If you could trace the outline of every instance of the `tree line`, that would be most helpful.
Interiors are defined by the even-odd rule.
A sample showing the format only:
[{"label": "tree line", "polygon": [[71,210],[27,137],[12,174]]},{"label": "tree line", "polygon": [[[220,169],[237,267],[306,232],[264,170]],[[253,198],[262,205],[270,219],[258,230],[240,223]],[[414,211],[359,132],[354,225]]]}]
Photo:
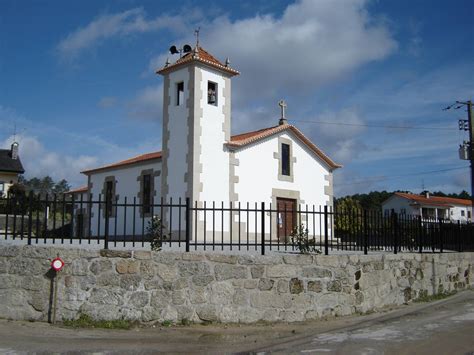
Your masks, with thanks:
[{"label": "tree line", "polygon": [[41,177],[43,178],[34,177],[30,179],[27,179],[20,175],[18,183],[11,186],[9,190],[9,194],[13,197],[18,197],[27,195],[31,192],[35,195],[45,196],[46,195],[60,195],[65,193],[69,191],[71,187],[65,178],[58,181],[56,181],[49,176]]}]

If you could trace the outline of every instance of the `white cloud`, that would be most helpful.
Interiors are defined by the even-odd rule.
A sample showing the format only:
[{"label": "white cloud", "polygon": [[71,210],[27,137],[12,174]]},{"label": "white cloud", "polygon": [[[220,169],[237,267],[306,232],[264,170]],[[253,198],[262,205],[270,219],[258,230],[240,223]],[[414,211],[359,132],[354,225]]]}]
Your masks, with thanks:
[{"label": "white cloud", "polygon": [[[241,105],[253,99],[274,98],[281,92],[292,93],[299,96],[308,94],[307,90],[314,90],[329,82],[343,77],[366,63],[385,58],[397,48],[397,44],[391,36],[387,28],[365,10],[366,1],[360,0],[337,1],[327,0],[316,1],[304,0],[288,6],[281,17],[270,15],[257,15],[253,17],[233,21],[226,17],[220,17],[202,24],[201,44],[213,54],[230,57],[232,65],[243,74],[238,80],[237,91],[234,96]],[[167,55],[163,54],[150,61],[150,70],[156,69],[165,63]]]},{"label": "white cloud", "polygon": [[115,106],[117,102],[117,98],[115,97],[102,97],[97,104],[99,108],[110,108]]},{"label": "white cloud", "polygon": [[163,86],[164,85],[160,84],[155,86],[149,86],[143,89],[137,94],[135,98],[128,103],[128,114],[130,117],[142,119],[157,120],[162,117]]},{"label": "white cloud", "polygon": [[[19,153],[25,172],[25,177],[43,177],[49,175],[56,181],[63,179],[67,180],[71,183],[76,185],[84,183],[84,177],[79,176],[79,172],[91,166],[97,165],[98,159],[95,157],[85,155],[71,156],[65,155],[46,149],[37,137],[25,135],[16,136],[16,139],[19,143]],[[2,142],[0,146],[5,147],[9,147],[14,137],[9,137]]]},{"label": "white cloud", "polygon": [[165,29],[178,31],[184,27],[181,17],[164,15],[151,19],[147,19],[145,11],[141,8],[135,8],[123,12],[112,14],[106,14],[98,17],[88,24],[75,30],[60,41],[56,48],[60,55],[64,59],[74,59],[83,51],[93,47],[110,38],[119,37],[139,33],[143,33]]}]

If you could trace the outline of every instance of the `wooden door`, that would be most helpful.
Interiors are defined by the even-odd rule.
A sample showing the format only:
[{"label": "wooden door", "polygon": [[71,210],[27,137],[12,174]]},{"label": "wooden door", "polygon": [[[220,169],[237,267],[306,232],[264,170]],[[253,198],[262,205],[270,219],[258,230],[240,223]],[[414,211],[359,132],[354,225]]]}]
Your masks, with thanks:
[{"label": "wooden door", "polygon": [[281,198],[277,198],[277,206],[278,214],[277,219],[278,237],[283,240],[287,239],[291,234],[293,230],[296,226],[296,200],[292,199]]}]

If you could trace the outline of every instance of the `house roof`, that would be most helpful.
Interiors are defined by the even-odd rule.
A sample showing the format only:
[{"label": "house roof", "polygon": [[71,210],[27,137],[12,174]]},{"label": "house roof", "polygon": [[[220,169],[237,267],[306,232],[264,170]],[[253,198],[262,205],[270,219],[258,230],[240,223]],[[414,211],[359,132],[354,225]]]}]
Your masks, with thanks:
[{"label": "house roof", "polygon": [[148,153],[139,155],[125,160],[114,163],[100,167],[83,171],[81,172],[86,175],[98,172],[114,168],[119,168],[135,164],[153,160],[157,159],[161,159],[162,155],[161,150],[156,152]]},{"label": "house roof", "polygon": [[240,75],[238,71],[227,66],[223,64],[213,56],[201,47],[197,47],[191,52],[187,53],[176,61],[175,63],[167,65],[155,72],[162,75],[167,73],[174,69],[192,62],[198,62],[209,66],[225,72],[232,75]]},{"label": "house roof", "polygon": [[428,197],[421,195],[412,194],[408,193],[397,192],[393,194],[411,201],[416,204],[425,205],[444,207],[452,207],[452,205],[472,206],[472,202],[469,200],[456,198],[446,197],[432,196]]},{"label": "house roof", "polygon": [[11,154],[11,150],[9,149],[0,149],[0,171],[3,172],[8,172],[12,173],[23,174],[24,173],[24,169],[22,165],[21,161],[19,157],[16,159],[12,159]]},{"label": "house roof", "polygon": [[238,135],[232,136],[230,141],[225,144],[230,148],[238,148],[243,147],[281,132],[286,131],[290,131],[296,135],[304,144],[320,158],[327,163],[330,168],[334,169],[342,167],[342,165],[336,163],[331,159],[319,148],[298,129],[295,126],[287,124],[280,125],[262,129],[255,131],[243,133]]},{"label": "house roof", "polygon": [[[341,167],[341,165],[337,164],[333,161],[323,152],[306,137],[304,136],[302,132],[292,125],[286,124],[282,125],[266,128],[255,131],[248,132],[232,136],[230,141],[225,144],[230,148],[240,148],[283,131],[288,130],[292,131],[306,146],[325,162],[333,169]],[[162,152],[160,151],[144,154],[128,159],[100,167],[82,171],[83,174],[89,175],[89,174],[116,168],[120,168],[139,163],[162,158]]]},{"label": "house roof", "polygon": [[70,194],[83,193],[88,191],[88,186],[82,186],[77,188],[67,191],[69,192],[66,192]]}]

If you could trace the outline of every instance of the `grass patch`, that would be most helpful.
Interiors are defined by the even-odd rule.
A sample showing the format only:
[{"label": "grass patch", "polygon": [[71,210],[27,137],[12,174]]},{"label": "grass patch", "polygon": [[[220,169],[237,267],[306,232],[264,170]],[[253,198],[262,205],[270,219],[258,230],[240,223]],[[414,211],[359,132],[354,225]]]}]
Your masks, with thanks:
[{"label": "grass patch", "polygon": [[132,325],[133,325],[131,321],[125,320],[117,320],[105,321],[103,320],[99,321],[93,320],[90,316],[85,314],[81,314],[79,318],[75,320],[63,320],[63,324],[66,326],[76,328],[92,328],[115,329],[131,329]]},{"label": "grass patch", "polygon": [[445,292],[432,295],[423,295],[414,300],[414,302],[420,303],[427,302],[431,302],[441,300],[449,297],[452,296],[458,292],[456,291],[452,291],[448,292]]}]

